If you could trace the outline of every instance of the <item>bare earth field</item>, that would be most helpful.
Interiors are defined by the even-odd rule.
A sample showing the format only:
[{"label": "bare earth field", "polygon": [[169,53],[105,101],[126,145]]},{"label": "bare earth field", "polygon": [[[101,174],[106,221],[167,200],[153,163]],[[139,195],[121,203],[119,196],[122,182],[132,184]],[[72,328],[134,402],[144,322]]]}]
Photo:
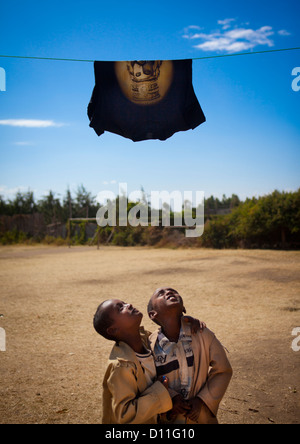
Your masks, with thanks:
[{"label": "bare earth field", "polygon": [[219,417],[220,423],[257,423],[270,424],[277,423],[300,424],[300,378],[299,374],[300,352],[292,351],[293,329],[300,326],[300,252],[231,250],[221,251],[201,249],[179,250],[134,248],[103,247],[98,251],[93,247],[38,247],[15,246],[0,248],[0,327],[6,331],[6,351],[0,351],[0,423],[101,423],[101,384],[112,343],[107,342],[94,332],[92,324],[93,315],[99,303],[107,298],[118,298],[132,303],[144,313],[144,324],[147,329],[156,329],[147,316],[146,309],[148,299],[157,287],[168,285],[176,288],[183,296],[188,314],[203,320],[227,348],[234,371],[233,380],[221,406]]}]

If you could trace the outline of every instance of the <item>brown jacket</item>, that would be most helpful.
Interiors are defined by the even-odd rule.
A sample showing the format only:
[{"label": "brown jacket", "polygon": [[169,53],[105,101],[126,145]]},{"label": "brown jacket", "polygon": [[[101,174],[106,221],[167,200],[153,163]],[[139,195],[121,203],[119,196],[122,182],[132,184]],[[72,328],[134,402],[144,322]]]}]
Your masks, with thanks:
[{"label": "brown jacket", "polygon": [[[212,332],[207,328],[202,332],[192,335],[192,345],[194,356],[194,379],[191,394],[191,398],[196,397],[200,397],[204,402],[206,406],[203,406],[197,423],[202,424],[212,424],[218,422],[216,418],[220,403],[226,391],[232,376],[232,369],[227,357],[223,346]],[[158,331],[151,335],[149,339],[152,351],[153,351],[158,335]],[[189,419],[186,423],[192,423]]]},{"label": "brown jacket", "polygon": [[[103,382],[103,424],[157,424],[157,419],[159,414],[164,413],[172,409],[172,401],[167,389],[158,381],[148,388],[146,379],[143,371],[134,351],[126,344],[120,341],[119,345],[114,346],[109,359],[109,364]],[[146,343],[148,348],[150,346]]]}]

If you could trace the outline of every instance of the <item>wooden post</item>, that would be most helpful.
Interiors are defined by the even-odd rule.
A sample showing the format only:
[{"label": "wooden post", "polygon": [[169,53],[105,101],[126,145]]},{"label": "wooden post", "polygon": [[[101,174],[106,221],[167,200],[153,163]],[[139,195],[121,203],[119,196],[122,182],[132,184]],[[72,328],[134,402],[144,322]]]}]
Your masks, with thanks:
[{"label": "wooden post", "polygon": [[97,232],[98,230],[97,237],[97,248],[99,251],[100,247],[100,227],[98,227]]},{"label": "wooden post", "polygon": [[68,245],[70,249],[71,247],[71,221],[69,218],[68,223]]}]

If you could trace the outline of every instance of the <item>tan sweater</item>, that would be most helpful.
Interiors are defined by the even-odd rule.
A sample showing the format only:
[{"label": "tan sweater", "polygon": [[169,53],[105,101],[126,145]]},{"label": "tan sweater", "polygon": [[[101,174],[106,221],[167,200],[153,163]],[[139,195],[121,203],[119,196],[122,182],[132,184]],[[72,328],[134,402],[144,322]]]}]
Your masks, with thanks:
[{"label": "tan sweater", "polygon": [[[126,344],[120,341],[119,345],[114,346],[110,356],[108,366],[103,383],[103,424],[156,424],[158,415],[166,412],[172,409],[172,401],[167,389],[158,381],[148,388],[146,378],[134,351]],[[149,346],[146,341],[147,336],[145,333],[145,342],[148,348]]]},{"label": "tan sweater", "polygon": [[[206,328],[202,333],[200,332],[192,336],[192,347],[194,355],[194,379],[190,395],[190,398],[199,397],[204,401],[205,405],[202,409],[197,423],[202,424],[217,423],[216,417],[220,403],[226,391],[232,376],[232,369],[227,357],[223,346],[212,332]],[[149,338],[152,351],[153,349],[157,339],[158,332],[154,332]],[[187,420],[187,423],[191,424],[191,420]]]}]

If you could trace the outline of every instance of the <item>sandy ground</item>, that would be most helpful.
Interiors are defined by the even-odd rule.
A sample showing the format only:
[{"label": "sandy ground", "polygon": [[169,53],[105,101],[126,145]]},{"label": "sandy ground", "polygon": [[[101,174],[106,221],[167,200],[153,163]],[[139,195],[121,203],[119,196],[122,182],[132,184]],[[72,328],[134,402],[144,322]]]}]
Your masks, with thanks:
[{"label": "sandy ground", "polygon": [[219,419],[221,423],[300,423],[299,403],[300,381],[299,373],[300,353],[292,350],[292,330],[300,325],[300,252],[254,251],[179,250],[107,247],[98,250],[92,247],[16,247],[0,247],[0,279],[1,284],[0,325],[6,331],[6,351],[0,352],[0,423],[101,423],[101,385],[111,344],[96,334],[92,326],[92,318],[99,303],[108,298],[118,298],[132,303],[145,314],[144,324],[147,329],[156,329],[146,315],[146,307],[149,297],[157,287],[167,285],[177,288],[183,296],[188,313],[205,321],[227,348],[234,371],[234,377],[220,408]]}]

